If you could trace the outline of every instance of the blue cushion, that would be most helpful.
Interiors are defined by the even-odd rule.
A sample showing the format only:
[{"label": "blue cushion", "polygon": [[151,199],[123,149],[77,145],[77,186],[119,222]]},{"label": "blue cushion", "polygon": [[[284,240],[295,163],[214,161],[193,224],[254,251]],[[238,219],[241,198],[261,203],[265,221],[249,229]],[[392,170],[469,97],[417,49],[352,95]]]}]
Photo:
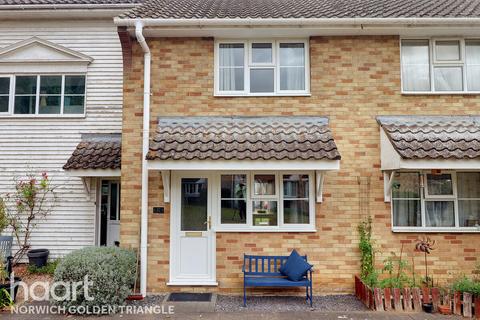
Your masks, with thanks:
[{"label": "blue cushion", "polygon": [[283,275],[287,276],[288,279],[292,281],[299,281],[303,279],[307,273],[312,267],[303,257],[299,255],[295,248],[291,253],[286,262],[279,270]]}]

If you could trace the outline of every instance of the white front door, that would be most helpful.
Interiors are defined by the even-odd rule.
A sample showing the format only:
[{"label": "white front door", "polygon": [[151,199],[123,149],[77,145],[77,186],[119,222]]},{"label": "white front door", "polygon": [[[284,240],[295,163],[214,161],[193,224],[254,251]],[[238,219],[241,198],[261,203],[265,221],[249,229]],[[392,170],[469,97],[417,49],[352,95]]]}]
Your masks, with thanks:
[{"label": "white front door", "polygon": [[197,173],[173,173],[172,178],[172,188],[171,193],[172,197],[170,256],[170,280],[169,285],[216,285],[215,272],[215,235],[211,228],[212,218],[212,178],[209,174]]}]

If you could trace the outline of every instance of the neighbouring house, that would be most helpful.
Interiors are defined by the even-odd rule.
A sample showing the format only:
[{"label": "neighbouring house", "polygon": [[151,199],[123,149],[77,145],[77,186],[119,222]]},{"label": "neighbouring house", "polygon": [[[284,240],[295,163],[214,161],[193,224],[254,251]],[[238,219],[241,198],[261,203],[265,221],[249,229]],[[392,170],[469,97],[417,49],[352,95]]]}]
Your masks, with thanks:
[{"label": "neighbouring house", "polygon": [[344,2],[325,0],[308,1],[238,0],[232,1],[151,0],[115,18],[121,38],[124,57],[124,106],[122,136],[122,185],[120,241],[124,246],[141,247],[141,292],[192,290],[241,293],[243,254],[288,254],[293,247],[302,251],[315,266],[314,293],[353,292],[353,275],[359,272],[357,224],[369,214],[372,218],[379,263],[404,243],[410,259],[416,238],[426,233],[437,241],[438,249],[428,258],[434,279],[441,282],[450,276],[449,272],[469,272],[477,264],[480,244],[480,31],[480,0],[429,1],[388,0]]},{"label": "neighbouring house", "polygon": [[53,257],[60,257],[75,249],[91,245],[112,245],[119,240],[120,158],[120,139],[122,124],[122,96],[123,74],[122,51],[113,17],[134,6],[137,0],[39,1],[7,1],[0,2],[0,195],[12,191],[14,177],[23,177],[28,171],[39,175],[44,171],[48,173],[57,189],[58,202],[52,214],[45,220],[40,221],[38,228],[32,235],[32,248],[49,248]]}]

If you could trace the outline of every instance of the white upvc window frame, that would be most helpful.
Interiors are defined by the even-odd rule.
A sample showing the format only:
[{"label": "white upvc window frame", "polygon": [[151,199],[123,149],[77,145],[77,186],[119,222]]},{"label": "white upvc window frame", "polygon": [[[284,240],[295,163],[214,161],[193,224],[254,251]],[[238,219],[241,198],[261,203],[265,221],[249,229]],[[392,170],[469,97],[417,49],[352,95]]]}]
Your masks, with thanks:
[{"label": "white upvc window frame", "polygon": [[[276,96],[311,96],[310,91],[310,57],[309,40],[304,38],[298,39],[255,39],[249,40],[231,39],[215,39],[214,44],[214,96],[257,96],[261,97]],[[220,70],[219,56],[220,44],[237,44],[240,43],[244,45],[244,90],[232,91],[221,91],[219,88],[219,68]],[[280,90],[280,44],[285,43],[301,43],[304,45],[305,75],[305,90]],[[254,93],[250,92],[250,69],[267,69],[272,67],[274,71],[274,92],[268,92]],[[252,43],[272,43],[272,63],[253,63],[252,58]]]},{"label": "white upvc window frame", "polygon": [[[0,74],[0,78],[10,78],[10,82],[9,103],[8,112],[0,112],[0,118],[74,118],[83,118],[86,116],[87,94],[87,74],[83,73],[34,73],[36,74],[28,73],[19,73],[15,74]],[[29,76],[36,77],[37,86],[35,95],[36,99],[35,104],[35,114],[23,114],[15,113],[14,109],[16,92],[15,93],[16,77]],[[42,76],[61,76],[62,78],[61,84],[60,105],[60,113],[56,114],[39,114],[40,102],[40,98],[43,96],[58,96],[58,94],[40,94],[40,80]],[[76,114],[64,113],[65,83],[65,77],[69,76],[83,76],[85,79],[85,90],[83,95],[79,94],[67,94],[67,96],[83,96],[84,98],[83,113]]]},{"label": "white upvc window frame", "polygon": [[[464,198],[458,198],[457,189],[457,173],[469,172],[464,170],[453,171],[451,170],[442,170],[441,174],[452,174],[452,179],[453,195],[429,195],[428,191],[427,174],[431,174],[431,171],[425,170],[410,170],[406,171],[399,171],[398,173],[420,173],[420,191],[421,199],[420,197],[421,215],[421,227],[407,226],[394,226],[394,200],[403,200],[400,198],[393,198],[393,190],[391,190],[391,220],[392,232],[423,232],[430,233],[428,232],[437,233],[480,233],[480,227],[459,227],[459,219],[458,200],[462,200]],[[426,226],[426,211],[425,204],[430,201],[450,201],[454,203],[455,225],[454,227],[430,227]],[[464,200],[476,200],[473,198],[468,198]],[[471,171],[475,173],[480,171]]]},{"label": "white upvc window frame", "polygon": [[[214,211],[218,213],[216,216],[214,230],[217,232],[316,232],[315,201],[315,177],[314,172],[308,171],[220,171],[216,176],[215,181],[216,189],[213,193],[216,198],[214,202],[215,207]],[[290,174],[308,175],[309,179],[309,224],[292,224],[284,223],[284,219],[283,204],[284,200],[283,191],[283,175]],[[247,193],[246,197],[247,203],[246,223],[242,224],[221,224],[221,175],[247,175]],[[253,226],[253,200],[272,201],[277,201],[277,226]],[[275,175],[275,179],[276,195],[261,195],[255,196],[253,193],[254,175],[258,174]]]},{"label": "white upvc window frame", "polygon": [[[8,100],[8,104],[7,111],[5,112],[0,112],[0,117],[3,116],[9,116],[12,111],[13,101],[13,97],[12,93],[14,90],[14,83],[13,76],[9,74],[8,75],[4,75],[0,74],[0,78],[8,78],[9,80],[9,87]],[[8,96],[5,94],[1,94],[1,96]]]},{"label": "white upvc window frame", "polygon": [[[435,37],[431,38],[427,37],[400,37],[399,41],[400,51],[400,59],[401,93],[407,95],[459,95],[480,94],[480,91],[468,90],[467,77],[468,69],[467,71],[466,50],[466,41],[474,40],[480,40],[479,38],[459,37]],[[404,89],[403,80],[403,66],[401,50],[402,50],[402,41],[417,41],[428,41],[429,47],[429,61],[430,83],[430,91],[408,91]],[[462,71],[462,91],[451,91],[435,90],[435,67],[441,68],[442,67],[461,67]],[[460,60],[454,61],[438,60],[436,56],[436,43],[439,41],[459,41],[460,47]]]}]

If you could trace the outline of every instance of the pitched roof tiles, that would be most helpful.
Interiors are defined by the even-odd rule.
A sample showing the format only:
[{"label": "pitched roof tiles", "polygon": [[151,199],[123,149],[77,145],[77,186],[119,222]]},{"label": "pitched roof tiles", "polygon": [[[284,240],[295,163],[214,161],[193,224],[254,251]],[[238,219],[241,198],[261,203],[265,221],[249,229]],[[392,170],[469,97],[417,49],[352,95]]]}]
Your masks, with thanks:
[{"label": "pitched roof tiles", "polygon": [[64,170],[81,169],[120,169],[121,165],[121,138],[119,134],[109,134],[99,135],[90,135],[83,137],[81,142],[77,146],[71,156],[63,167]]},{"label": "pitched roof tiles", "polygon": [[386,116],[381,116],[376,119],[385,132],[393,147],[403,159],[471,159],[480,157],[480,117],[476,116],[396,116],[392,117]]},{"label": "pitched roof tiles", "polygon": [[220,160],[247,160],[309,160],[314,159],[339,160],[340,156],[328,125],[328,119],[321,117],[180,117],[161,117],[155,135],[150,144],[150,150],[147,156],[147,160]]}]

